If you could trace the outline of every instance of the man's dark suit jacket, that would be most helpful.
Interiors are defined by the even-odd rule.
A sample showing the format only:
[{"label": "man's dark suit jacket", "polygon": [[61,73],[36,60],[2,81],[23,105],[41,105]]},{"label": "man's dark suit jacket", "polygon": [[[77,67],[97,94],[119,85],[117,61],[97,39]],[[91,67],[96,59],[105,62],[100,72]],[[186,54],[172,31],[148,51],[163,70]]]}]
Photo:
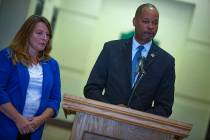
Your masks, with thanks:
[{"label": "man's dark suit jacket", "polygon": [[[100,54],[90,74],[89,78],[85,87],[84,88],[84,93],[85,97],[113,104],[122,104],[127,105],[130,96],[132,91],[131,83],[132,43],[132,39],[128,39],[124,40],[118,40],[112,41],[105,43],[103,49]],[[131,108],[150,113],[162,116],[169,117],[172,112],[172,108],[174,100],[174,93],[175,71],[175,61],[173,57],[165,51],[153,43],[145,61],[144,68],[146,72],[136,89],[134,94],[130,103]],[[105,92],[103,93],[104,88]]]}]

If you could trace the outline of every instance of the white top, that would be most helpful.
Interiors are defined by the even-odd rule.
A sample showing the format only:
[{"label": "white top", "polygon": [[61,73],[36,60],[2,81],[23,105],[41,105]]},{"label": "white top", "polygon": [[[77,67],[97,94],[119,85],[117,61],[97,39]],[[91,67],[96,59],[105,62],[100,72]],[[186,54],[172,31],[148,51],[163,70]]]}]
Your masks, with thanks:
[{"label": "white top", "polygon": [[30,78],[29,77],[29,82],[27,90],[26,99],[23,112],[23,116],[28,117],[33,117],[37,111],[40,105],[42,94],[42,89],[43,77],[43,73],[42,66],[39,64],[35,64],[37,65],[32,64],[32,65],[28,67],[29,74]]}]

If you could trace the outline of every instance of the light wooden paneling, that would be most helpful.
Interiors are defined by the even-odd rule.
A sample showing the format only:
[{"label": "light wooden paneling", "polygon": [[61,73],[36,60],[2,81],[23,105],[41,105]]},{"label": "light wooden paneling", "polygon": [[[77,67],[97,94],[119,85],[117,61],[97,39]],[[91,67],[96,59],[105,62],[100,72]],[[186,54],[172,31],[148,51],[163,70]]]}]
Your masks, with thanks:
[{"label": "light wooden paneling", "polygon": [[128,140],[143,140],[147,139],[152,140],[170,140],[174,139],[174,138],[178,140],[183,138],[187,136],[192,127],[192,125],[186,123],[180,122],[155,115],[127,108],[109,104],[89,99],[87,99],[70,95],[64,95],[63,102],[63,108],[66,115],[71,114],[76,114],[72,132],[72,140],[82,140],[84,133],[88,132],[93,135],[89,137],[95,136],[103,136],[102,139],[105,137],[113,138],[121,140],[125,139]]}]

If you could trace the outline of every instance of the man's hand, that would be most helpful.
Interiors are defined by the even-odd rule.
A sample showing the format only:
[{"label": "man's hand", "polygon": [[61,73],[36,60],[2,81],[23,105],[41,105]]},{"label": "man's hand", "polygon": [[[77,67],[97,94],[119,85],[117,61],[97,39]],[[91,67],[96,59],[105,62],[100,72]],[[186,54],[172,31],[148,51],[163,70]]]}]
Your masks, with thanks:
[{"label": "man's hand", "polygon": [[125,107],[127,108],[127,106],[123,104],[118,104],[118,106]]}]

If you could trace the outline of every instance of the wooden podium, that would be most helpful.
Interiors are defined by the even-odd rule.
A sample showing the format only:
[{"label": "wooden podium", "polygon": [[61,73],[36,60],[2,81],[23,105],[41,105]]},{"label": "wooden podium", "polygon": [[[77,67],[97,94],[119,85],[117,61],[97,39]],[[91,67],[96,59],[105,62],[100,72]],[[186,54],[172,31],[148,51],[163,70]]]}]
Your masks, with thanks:
[{"label": "wooden podium", "polygon": [[108,104],[101,102],[89,99],[74,96],[70,95],[64,95],[63,104],[63,109],[66,116],[70,114],[76,114],[74,121],[70,139],[73,140],[180,140],[188,136],[191,129],[192,125],[162,117],[155,115],[124,107]]}]

